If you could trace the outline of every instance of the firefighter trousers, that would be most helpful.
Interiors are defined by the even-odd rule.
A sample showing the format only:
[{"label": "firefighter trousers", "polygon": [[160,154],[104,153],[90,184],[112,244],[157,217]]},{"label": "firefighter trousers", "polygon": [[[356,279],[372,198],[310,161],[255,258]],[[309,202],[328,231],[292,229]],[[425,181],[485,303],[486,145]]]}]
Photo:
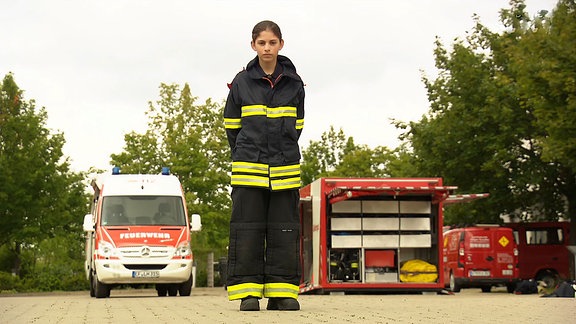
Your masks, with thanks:
[{"label": "firefighter trousers", "polygon": [[259,298],[265,297],[294,298],[298,297],[300,278],[300,238],[299,193],[297,189],[281,191],[271,191],[267,189],[235,187],[232,190],[232,214],[230,224],[230,238],[228,254],[227,288],[229,300],[234,300],[251,296]]}]

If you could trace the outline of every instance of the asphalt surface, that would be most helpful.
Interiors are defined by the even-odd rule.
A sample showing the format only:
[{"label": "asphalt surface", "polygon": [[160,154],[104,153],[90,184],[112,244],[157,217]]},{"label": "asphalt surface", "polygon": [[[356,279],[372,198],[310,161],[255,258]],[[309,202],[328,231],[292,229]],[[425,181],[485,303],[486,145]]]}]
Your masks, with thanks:
[{"label": "asphalt surface", "polygon": [[576,323],[576,298],[543,298],[536,295],[520,295],[508,294],[504,290],[495,289],[490,293],[483,293],[478,289],[465,289],[454,295],[429,294],[329,295],[301,295],[299,299],[301,306],[301,311],[266,311],[266,299],[260,302],[261,312],[239,312],[239,302],[229,302],[223,287],[212,288],[194,288],[191,297],[157,297],[155,290],[145,289],[112,290],[110,298],[98,299],[89,297],[89,292],[21,294],[0,293],[0,323],[16,324],[21,323],[175,323],[332,323],[463,323]]}]

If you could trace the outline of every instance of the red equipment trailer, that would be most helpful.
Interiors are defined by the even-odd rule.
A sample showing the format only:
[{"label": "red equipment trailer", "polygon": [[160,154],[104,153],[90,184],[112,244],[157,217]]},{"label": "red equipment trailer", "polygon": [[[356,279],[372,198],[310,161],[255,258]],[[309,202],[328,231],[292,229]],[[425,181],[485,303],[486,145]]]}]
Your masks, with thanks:
[{"label": "red equipment trailer", "polygon": [[301,256],[302,262],[302,281],[299,293],[314,293],[369,291],[441,291],[445,285],[444,278],[440,273],[443,268],[443,203],[454,203],[484,197],[488,194],[452,196],[455,186],[443,186],[441,178],[320,178],[301,189],[300,209],[302,226]]}]

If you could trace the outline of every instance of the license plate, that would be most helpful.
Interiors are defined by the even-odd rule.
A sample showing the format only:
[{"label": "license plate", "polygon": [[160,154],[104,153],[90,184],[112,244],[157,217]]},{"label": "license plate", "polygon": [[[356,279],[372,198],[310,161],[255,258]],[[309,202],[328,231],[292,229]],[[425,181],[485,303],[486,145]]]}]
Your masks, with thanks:
[{"label": "license plate", "polygon": [[509,276],[513,275],[513,270],[502,270],[502,275]]},{"label": "license plate", "polygon": [[160,271],[133,271],[132,273],[132,277],[135,278],[158,278],[160,275]]},{"label": "license plate", "polygon": [[489,277],[490,275],[490,271],[478,271],[473,270],[469,271],[469,276],[472,277]]}]

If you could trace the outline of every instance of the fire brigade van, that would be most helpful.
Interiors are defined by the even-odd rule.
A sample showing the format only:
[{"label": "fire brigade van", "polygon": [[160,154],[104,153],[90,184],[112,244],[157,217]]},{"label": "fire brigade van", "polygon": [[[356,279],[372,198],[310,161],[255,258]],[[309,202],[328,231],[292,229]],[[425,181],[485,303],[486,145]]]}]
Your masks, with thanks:
[{"label": "fire brigade van", "polygon": [[102,298],[109,297],[111,288],[119,285],[140,286],[144,284],[154,284],[159,296],[177,296],[190,296],[194,280],[193,263],[193,255],[191,247],[191,231],[199,231],[201,227],[200,215],[194,214],[189,220],[183,190],[178,178],[170,173],[168,168],[163,168],[162,174],[120,174],[119,168],[114,168],[112,174],[98,176],[91,183],[94,190],[94,197],[90,214],[85,215],[83,228],[86,233],[86,255],[85,268],[87,278],[90,282],[90,297]]},{"label": "fire brigade van", "polygon": [[519,279],[518,258],[518,251],[512,229],[495,225],[478,225],[467,227],[451,229],[444,233],[444,246],[443,251],[444,265],[443,274],[445,281],[453,292],[458,292],[463,288],[480,288],[484,292],[490,292],[492,287],[505,285],[508,292],[513,292],[516,284]]}]

